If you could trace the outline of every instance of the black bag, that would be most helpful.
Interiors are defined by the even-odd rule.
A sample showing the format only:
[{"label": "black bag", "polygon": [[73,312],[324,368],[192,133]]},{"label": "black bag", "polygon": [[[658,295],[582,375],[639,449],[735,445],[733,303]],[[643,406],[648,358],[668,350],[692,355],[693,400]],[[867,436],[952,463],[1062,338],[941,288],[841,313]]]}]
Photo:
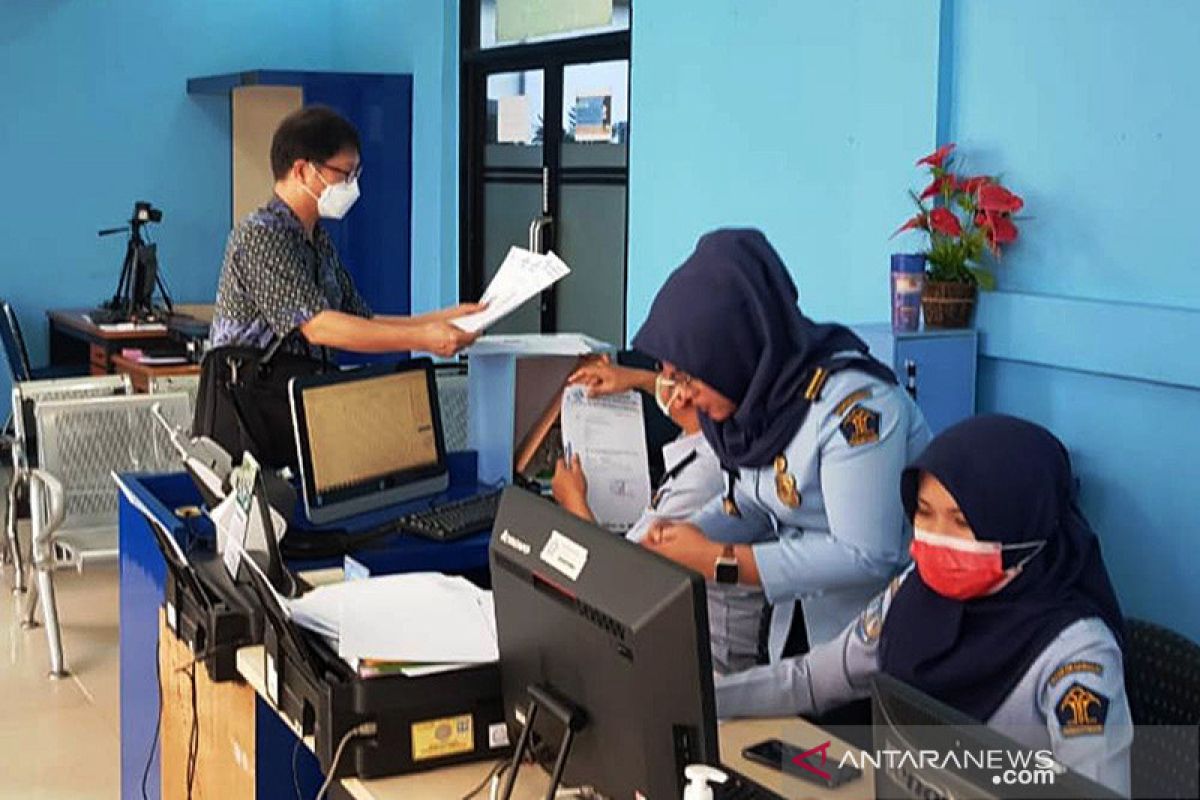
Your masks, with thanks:
[{"label": "black bag", "polygon": [[298,457],[288,391],[290,378],[319,374],[335,368],[326,360],[282,351],[282,345],[300,334],[297,330],[276,341],[268,350],[245,346],[224,346],[209,351],[202,360],[192,435],[210,437],[231,455],[235,463],[240,462],[243,452],[249,451],[264,468],[277,469],[287,466],[298,472]]}]

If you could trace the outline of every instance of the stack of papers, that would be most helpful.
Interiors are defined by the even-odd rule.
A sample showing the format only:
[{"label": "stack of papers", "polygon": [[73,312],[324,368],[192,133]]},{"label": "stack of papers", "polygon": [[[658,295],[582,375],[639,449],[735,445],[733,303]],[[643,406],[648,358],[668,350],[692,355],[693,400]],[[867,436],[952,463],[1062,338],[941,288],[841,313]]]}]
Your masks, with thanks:
[{"label": "stack of papers", "polygon": [[366,676],[400,672],[411,676],[499,660],[492,593],[479,589],[464,578],[433,573],[412,573],[374,577],[323,586],[288,604],[294,622],[336,643],[339,655]]},{"label": "stack of papers", "polygon": [[555,253],[539,254],[513,246],[479,301],[487,303],[488,307],[482,311],[452,320],[453,324],[468,332],[478,332],[492,325],[567,275],[571,271]]},{"label": "stack of papers", "polygon": [[609,530],[624,532],[633,526],[649,506],[651,493],[641,394],[635,391],[599,397],[588,397],[586,387],[573,385],[563,391],[561,425],[564,455],[568,460],[578,453],[587,482],[587,502],[598,523]]},{"label": "stack of papers", "polygon": [[483,336],[467,349],[467,355],[495,355],[510,354],[524,356],[578,356],[615,350],[612,345],[580,333],[556,333],[554,334],[516,334]]}]

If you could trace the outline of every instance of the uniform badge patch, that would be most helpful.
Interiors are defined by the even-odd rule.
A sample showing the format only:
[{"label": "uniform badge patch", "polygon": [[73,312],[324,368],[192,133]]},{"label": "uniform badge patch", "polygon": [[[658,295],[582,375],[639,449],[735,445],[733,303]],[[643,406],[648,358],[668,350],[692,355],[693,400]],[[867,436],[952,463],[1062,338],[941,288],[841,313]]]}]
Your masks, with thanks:
[{"label": "uniform badge patch", "polygon": [[1109,698],[1086,687],[1077,682],[1073,682],[1060,698],[1055,709],[1063,735],[1069,737],[1103,733],[1109,705]]},{"label": "uniform badge patch", "polygon": [[1062,680],[1070,675],[1087,673],[1099,676],[1103,675],[1104,670],[1102,665],[1094,662],[1086,661],[1075,661],[1063,665],[1054,671],[1050,677],[1048,683],[1049,687],[1054,687]]},{"label": "uniform badge patch", "polygon": [[840,425],[840,430],[850,447],[856,447],[877,442],[880,436],[881,416],[879,412],[859,404],[853,407],[843,419]]},{"label": "uniform badge patch", "polygon": [[852,406],[860,401],[871,397],[871,391],[868,389],[860,389],[853,392],[841,400],[834,409],[834,414],[840,417]]},{"label": "uniform badge patch", "polygon": [[878,641],[882,631],[884,594],[881,593],[873,599],[860,615],[856,627],[856,633],[860,641],[866,645],[871,645]]}]

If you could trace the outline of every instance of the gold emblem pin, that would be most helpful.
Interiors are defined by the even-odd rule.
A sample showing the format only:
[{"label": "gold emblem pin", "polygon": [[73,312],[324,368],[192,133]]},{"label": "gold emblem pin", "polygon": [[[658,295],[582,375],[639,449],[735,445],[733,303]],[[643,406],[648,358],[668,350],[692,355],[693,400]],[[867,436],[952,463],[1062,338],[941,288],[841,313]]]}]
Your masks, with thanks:
[{"label": "gold emblem pin", "polygon": [[787,471],[788,463],[786,456],[782,454],[775,456],[774,463],[774,470],[777,475],[785,473]]},{"label": "gold emblem pin", "polygon": [[736,503],[733,498],[728,496],[723,499],[723,509],[726,515],[733,517],[741,517],[740,511]]},{"label": "gold emblem pin", "polygon": [[785,473],[780,473],[775,476],[775,483],[777,495],[780,501],[789,508],[795,509],[800,507],[802,499],[797,487],[797,482],[795,476]]}]

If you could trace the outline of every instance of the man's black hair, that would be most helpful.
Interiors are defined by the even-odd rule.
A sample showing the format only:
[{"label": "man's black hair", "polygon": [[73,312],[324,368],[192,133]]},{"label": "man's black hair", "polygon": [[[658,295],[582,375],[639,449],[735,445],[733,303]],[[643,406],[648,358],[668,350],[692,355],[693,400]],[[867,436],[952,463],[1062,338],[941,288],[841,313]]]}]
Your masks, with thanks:
[{"label": "man's black hair", "polygon": [[284,179],[296,159],[308,160],[320,164],[346,148],[360,151],[360,139],[357,131],[351,123],[332,109],[321,105],[306,106],[290,114],[282,121],[273,136],[270,153],[272,172],[276,180]]}]

